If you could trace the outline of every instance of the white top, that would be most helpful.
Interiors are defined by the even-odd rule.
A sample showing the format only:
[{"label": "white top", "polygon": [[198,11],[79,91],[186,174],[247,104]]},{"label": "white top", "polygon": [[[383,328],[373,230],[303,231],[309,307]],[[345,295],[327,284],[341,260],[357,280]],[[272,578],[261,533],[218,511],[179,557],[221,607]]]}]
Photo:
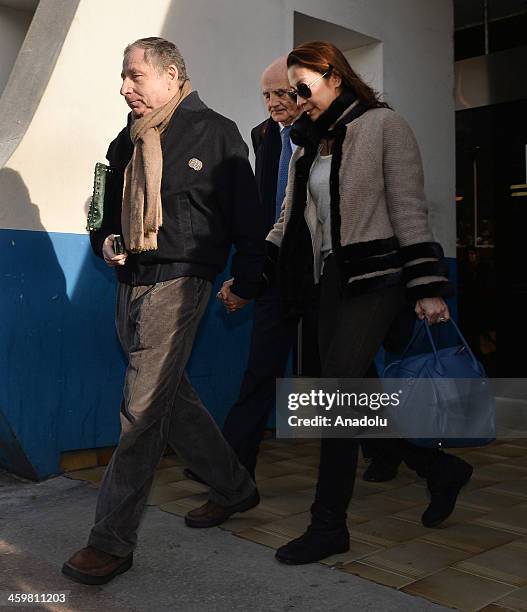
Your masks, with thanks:
[{"label": "white top", "polygon": [[313,163],[310,172],[308,187],[311,196],[316,206],[318,224],[320,225],[322,236],[320,252],[321,251],[323,258],[332,250],[331,235],[330,196],[330,176],[332,155],[327,155],[323,156],[318,154]]}]

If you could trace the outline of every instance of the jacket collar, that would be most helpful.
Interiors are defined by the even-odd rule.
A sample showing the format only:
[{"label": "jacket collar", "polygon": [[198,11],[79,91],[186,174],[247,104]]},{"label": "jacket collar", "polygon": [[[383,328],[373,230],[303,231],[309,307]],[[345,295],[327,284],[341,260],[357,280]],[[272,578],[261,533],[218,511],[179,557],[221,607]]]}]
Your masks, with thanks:
[{"label": "jacket collar", "polygon": [[177,110],[182,109],[193,111],[200,111],[205,110],[209,107],[200,99],[198,92],[194,90],[183,100]]}]

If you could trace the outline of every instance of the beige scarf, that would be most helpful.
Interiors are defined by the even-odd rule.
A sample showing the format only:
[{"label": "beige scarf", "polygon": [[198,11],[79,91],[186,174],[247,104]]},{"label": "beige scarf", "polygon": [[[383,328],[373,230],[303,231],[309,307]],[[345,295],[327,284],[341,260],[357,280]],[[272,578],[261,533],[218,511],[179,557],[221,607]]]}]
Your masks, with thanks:
[{"label": "beige scarf", "polygon": [[135,253],[157,249],[157,234],[162,222],[161,183],[163,164],[161,144],[161,135],[165,132],[173,114],[183,99],[191,93],[192,89],[189,81],[186,81],[176,95],[165,105],[134,121],[130,130],[130,136],[134,146],[133,155],[125,170],[121,221],[124,242],[128,251]]}]

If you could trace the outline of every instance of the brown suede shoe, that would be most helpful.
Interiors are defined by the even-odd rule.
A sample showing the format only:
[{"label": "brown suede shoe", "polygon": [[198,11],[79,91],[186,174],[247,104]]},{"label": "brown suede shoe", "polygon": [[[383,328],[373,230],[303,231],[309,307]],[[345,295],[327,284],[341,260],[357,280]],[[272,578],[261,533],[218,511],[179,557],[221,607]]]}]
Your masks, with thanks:
[{"label": "brown suede shoe", "polygon": [[230,506],[222,506],[213,502],[209,501],[205,504],[187,513],[185,517],[185,522],[187,526],[195,528],[206,528],[219,525],[224,522],[233,514],[239,512],[245,512],[258,505],[260,501],[260,497],[257,488],[250,496],[238,503]]},{"label": "brown suede shoe", "polygon": [[91,546],[88,546],[76,552],[62,567],[62,573],[72,579],[83,584],[96,585],[105,584],[118,575],[124,573],[132,566],[133,560],[133,555],[131,554],[124,558],[118,557],[99,550]]}]

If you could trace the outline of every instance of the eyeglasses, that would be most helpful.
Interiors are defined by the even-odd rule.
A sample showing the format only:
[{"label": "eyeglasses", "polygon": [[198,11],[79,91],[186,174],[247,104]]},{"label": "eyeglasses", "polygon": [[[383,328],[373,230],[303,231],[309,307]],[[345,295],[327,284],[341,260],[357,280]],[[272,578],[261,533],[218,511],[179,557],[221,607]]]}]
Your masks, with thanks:
[{"label": "eyeglasses", "polygon": [[330,74],[333,69],[334,68],[330,65],[328,70],[323,74],[308,84],[304,83],[298,83],[294,91],[297,97],[302,97],[300,98],[306,99],[310,98],[312,95],[311,87],[323,78]]}]

